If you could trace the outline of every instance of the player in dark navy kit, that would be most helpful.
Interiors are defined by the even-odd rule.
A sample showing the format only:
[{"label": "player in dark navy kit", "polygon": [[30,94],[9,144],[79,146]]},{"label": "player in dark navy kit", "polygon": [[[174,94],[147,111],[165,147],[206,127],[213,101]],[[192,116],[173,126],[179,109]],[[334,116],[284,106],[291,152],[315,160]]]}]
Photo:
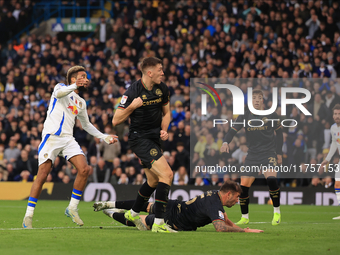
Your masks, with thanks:
[{"label": "player in dark navy kit", "polygon": [[[239,116],[236,120],[237,123],[245,123],[245,130],[248,148],[248,154],[245,160],[244,166],[241,170],[241,184],[242,192],[240,196],[240,203],[242,215],[241,220],[235,224],[249,224],[249,189],[258,174],[266,167],[265,171],[262,172],[267,180],[269,188],[270,196],[272,200],[274,208],[274,214],[272,222],[272,225],[277,225],[281,223],[280,202],[280,190],[277,181],[277,173],[270,168],[282,163],[282,153],[283,137],[281,124],[279,120],[279,117],[275,112],[266,116],[255,115],[249,111],[246,111],[245,115]],[[229,130],[219,151],[229,153],[229,144],[232,140],[235,134],[244,127],[243,124],[235,124]],[[253,105],[256,110],[263,110],[263,92],[260,90],[254,90],[252,94],[252,101]],[[261,121],[263,121],[263,125],[261,126]],[[249,120],[253,120],[248,123]]]},{"label": "player in dark navy kit", "polygon": [[[165,217],[165,219],[171,227],[179,231],[194,231],[198,228],[213,223],[213,224],[217,232],[264,232],[261,230],[245,228],[245,229],[239,227],[229,220],[223,206],[227,206],[229,208],[236,204],[239,196],[242,191],[240,186],[236,182],[230,181],[226,181],[219,190],[208,191],[188,201],[169,200]],[[93,204],[96,212],[104,209],[103,213],[125,225],[130,226],[135,226],[132,222],[126,221],[123,213],[120,213],[120,210],[111,208],[130,209],[134,201],[110,201],[106,202],[97,202]],[[150,214],[148,215],[141,215],[142,222],[150,229],[153,223],[155,217],[154,212],[154,203],[145,203],[142,209]]]},{"label": "player in dark navy kit", "polygon": [[176,232],[169,227],[164,221],[164,216],[167,203],[170,186],[172,182],[173,173],[162,153],[160,139],[167,140],[169,136],[167,132],[170,122],[169,91],[167,86],[161,81],[164,74],[162,67],[162,62],[159,58],[150,57],[144,59],[140,65],[142,74],[142,78],[131,85],[122,97],[120,104],[113,118],[112,124],[115,126],[123,122],[129,117],[131,121],[129,129],[129,137],[128,142],[133,152],[140,158],[147,177],[147,182],[144,183],[140,189],[135,203],[130,211],[126,212],[125,217],[130,221],[134,222],[139,230],[146,230],[139,217],[139,213],[145,201],[148,201],[152,193],[156,190],[155,201],[155,212],[156,218],[152,230],[154,232]]}]

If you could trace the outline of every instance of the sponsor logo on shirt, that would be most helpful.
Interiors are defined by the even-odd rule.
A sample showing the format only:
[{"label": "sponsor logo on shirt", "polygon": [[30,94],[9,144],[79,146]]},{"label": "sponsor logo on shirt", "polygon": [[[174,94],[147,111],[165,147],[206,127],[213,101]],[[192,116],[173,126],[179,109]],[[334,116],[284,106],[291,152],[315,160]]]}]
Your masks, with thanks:
[{"label": "sponsor logo on shirt", "polygon": [[77,115],[78,113],[77,107],[75,106],[70,105],[66,108],[69,109],[70,109],[73,115]]}]

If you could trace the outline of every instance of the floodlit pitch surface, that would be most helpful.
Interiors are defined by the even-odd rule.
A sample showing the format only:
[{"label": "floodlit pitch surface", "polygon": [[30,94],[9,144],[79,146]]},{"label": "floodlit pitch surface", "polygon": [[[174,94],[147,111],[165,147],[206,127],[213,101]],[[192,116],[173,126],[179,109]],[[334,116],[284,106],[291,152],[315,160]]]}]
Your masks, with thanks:
[{"label": "floodlit pitch surface", "polygon": [[[193,232],[182,232],[175,234],[162,234],[149,232],[141,232],[134,228],[124,226],[110,219],[101,212],[93,212],[92,203],[80,202],[79,213],[85,224],[83,227],[79,227],[63,214],[68,202],[66,201],[38,201],[33,221],[35,229],[29,230],[21,228],[22,221],[26,208],[26,201],[0,201],[0,254],[95,254],[99,255],[114,254],[239,254],[276,254],[304,254],[308,255],[317,254],[340,254],[340,221],[332,220],[332,217],[340,215],[340,207],[334,206],[323,207],[319,206],[281,206],[282,222],[279,226],[271,226],[272,212],[272,205],[250,205],[250,228],[256,228],[264,230],[262,234],[244,233],[216,233],[212,224]],[[240,214],[239,206],[235,204],[234,208],[225,208],[230,219],[235,222],[239,220]]]}]

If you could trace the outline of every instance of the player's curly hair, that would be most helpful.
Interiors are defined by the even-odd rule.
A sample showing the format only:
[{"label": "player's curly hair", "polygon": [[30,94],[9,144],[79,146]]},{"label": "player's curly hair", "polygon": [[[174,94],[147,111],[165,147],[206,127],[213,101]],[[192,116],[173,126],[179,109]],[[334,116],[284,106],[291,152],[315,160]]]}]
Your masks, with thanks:
[{"label": "player's curly hair", "polygon": [[227,182],[226,180],[222,186],[221,185],[220,191],[226,193],[230,191],[234,193],[235,192],[237,192],[241,194],[242,193],[242,189],[239,184],[231,180],[227,180]]},{"label": "player's curly hair", "polygon": [[73,77],[77,77],[77,73],[81,71],[84,71],[85,73],[85,68],[82,66],[74,66],[70,68],[67,72],[66,78],[67,84],[68,85],[72,84],[71,83],[71,78]]}]

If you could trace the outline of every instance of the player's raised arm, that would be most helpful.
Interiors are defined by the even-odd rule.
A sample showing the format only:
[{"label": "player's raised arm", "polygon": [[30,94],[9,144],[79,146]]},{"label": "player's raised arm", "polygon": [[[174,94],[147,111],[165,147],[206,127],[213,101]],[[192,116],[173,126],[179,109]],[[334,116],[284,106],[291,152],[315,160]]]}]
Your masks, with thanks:
[{"label": "player's raised arm", "polygon": [[55,87],[54,90],[54,94],[57,99],[59,99],[66,96],[75,90],[82,86],[89,81],[85,78],[81,78],[83,79],[77,79],[76,82],[68,86],[62,83],[58,83]]},{"label": "player's raised arm", "polygon": [[[232,140],[236,133],[243,127],[241,124],[236,124],[238,125],[233,125],[228,131],[225,137],[224,138],[224,142],[221,147],[220,150],[220,152],[225,152],[229,153],[229,144]],[[239,115],[236,120],[235,122],[238,123],[240,123],[244,121],[244,117],[240,115]]]}]

